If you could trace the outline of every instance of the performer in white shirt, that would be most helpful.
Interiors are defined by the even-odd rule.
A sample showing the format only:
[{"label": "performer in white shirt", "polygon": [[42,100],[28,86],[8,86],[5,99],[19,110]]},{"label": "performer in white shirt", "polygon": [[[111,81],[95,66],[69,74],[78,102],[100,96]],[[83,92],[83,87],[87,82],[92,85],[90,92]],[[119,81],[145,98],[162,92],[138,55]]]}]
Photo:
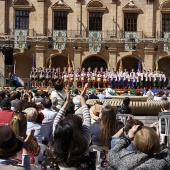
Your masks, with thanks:
[{"label": "performer in white shirt", "polygon": [[102,84],[103,74],[102,76],[103,73],[102,72],[98,72],[97,76],[98,88],[100,88]]},{"label": "performer in white shirt", "polygon": [[161,71],[161,88],[164,89],[166,80],[166,77],[163,71]]},{"label": "performer in white shirt", "polygon": [[67,72],[67,68],[65,66],[63,69],[62,78],[64,85],[64,87],[67,87],[69,79],[68,73]]},{"label": "performer in white shirt", "polygon": [[81,84],[83,85],[81,85],[83,88],[86,82],[86,76],[85,67],[82,68],[81,77]]},{"label": "performer in white shirt", "polygon": [[105,89],[108,85],[108,75],[106,70],[103,75],[103,86]]},{"label": "performer in white shirt", "polygon": [[87,76],[87,82],[89,83],[89,87],[93,86],[92,85],[92,74],[91,67],[88,67]]},{"label": "performer in white shirt", "polygon": [[94,69],[93,71],[92,76],[92,83],[93,87],[96,87],[97,77],[97,73]]},{"label": "performer in white shirt", "polygon": [[80,68],[77,68],[77,70],[75,74],[75,76],[77,87],[80,87],[81,85],[81,73]]},{"label": "performer in white shirt", "polygon": [[74,79],[74,72],[72,67],[71,66],[70,71],[68,75],[69,79],[69,83],[68,81],[70,87],[74,86],[73,85]]}]

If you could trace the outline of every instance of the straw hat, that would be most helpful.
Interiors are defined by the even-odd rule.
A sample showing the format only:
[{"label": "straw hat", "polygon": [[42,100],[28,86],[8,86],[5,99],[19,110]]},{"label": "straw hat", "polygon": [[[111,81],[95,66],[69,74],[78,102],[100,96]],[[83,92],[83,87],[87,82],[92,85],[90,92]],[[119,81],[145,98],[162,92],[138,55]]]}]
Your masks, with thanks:
[{"label": "straw hat", "polygon": [[99,115],[102,110],[102,105],[96,104],[90,108],[90,112],[91,118],[97,121],[99,119]]}]

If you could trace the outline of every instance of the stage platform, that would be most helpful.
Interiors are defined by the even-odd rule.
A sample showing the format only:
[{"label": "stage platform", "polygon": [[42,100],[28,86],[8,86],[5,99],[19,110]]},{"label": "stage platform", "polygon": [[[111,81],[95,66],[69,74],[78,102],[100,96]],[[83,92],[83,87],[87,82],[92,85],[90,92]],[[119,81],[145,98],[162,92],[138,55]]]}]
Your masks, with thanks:
[{"label": "stage platform", "polygon": [[[48,88],[44,87],[0,87],[3,88],[7,90],[14,90],[18,89],[21,90],[27,89],[28,90],[33,90],[31,91],[35,90],[42,91],[40,90],[44,91],[48,91]],[[131,93],[135,94],[138,93],[138,94],[142,94],[146,93],[146,89],[128,89],[128,92]],[[170,92],[170,89],[151,89],[151,90],[154,94],[161,91],[168,92]],[[88,91],[93,90],[96,92],[97,91],[98,91],[102,89],[104,92],[105,88],[89,88]],[[115,93],[122,94],[124,93],[124,89],[113,89],[117,92]],[[54,87],[50,87],[50,91],[54,90]],[[76,88],[80,91],[83,89],[81,88]],[[69,88],[73,91],[74,91],[75,88]]]}]

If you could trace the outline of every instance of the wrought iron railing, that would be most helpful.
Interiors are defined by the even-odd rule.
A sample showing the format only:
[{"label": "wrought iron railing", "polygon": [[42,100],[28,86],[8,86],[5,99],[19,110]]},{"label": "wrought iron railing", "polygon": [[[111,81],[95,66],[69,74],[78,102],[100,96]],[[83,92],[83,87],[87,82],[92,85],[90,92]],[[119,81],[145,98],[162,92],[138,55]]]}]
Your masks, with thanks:
[{"label": "wrought iron railing", "polygon": [[[28,29],[28,33],[27,36],[36,36],[36,33],[34,29]],[[17,29],[9,29],[8,31],[8,35],[15,35],[15,30]],[[23,29],[23,30],[27,30],[25,29]],[[22,29],[21,29],[21,30],[22,30]]]},{"label": "wrought iron railing", "polygon": [[[102,33],[102,39],[106,39],[125,38],[125,34],[126,32],[111,30],[107,30],[105,31],[101,31]],[[90,30],[66,30],[67,36],[67,38],[88,38]],[[138,31],[136,32],[138,37],[139,38],[144,38],[144,36],[143,31]],[[53,35],[53,31],[52,29],[48,29],[47,36],[48,36],[52,37]]]}]

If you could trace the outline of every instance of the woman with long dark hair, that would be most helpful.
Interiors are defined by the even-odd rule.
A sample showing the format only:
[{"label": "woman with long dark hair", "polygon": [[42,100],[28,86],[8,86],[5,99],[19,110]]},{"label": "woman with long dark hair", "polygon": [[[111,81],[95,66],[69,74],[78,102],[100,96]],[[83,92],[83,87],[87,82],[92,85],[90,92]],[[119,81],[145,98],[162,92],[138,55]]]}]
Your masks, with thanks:
[{"label": "woman with long dark hair", "polygon": [[91,127],[92,133],[92,145],[103,146],[108,146],[108,142],[109,138],[115,134],[119,129],[118,128],[118,124],[116,119],[116,115],[112,107],[113,106],[107,105],[105,106],[103,106],[99,116],[99,119],[94,124],[93,123]]},{"label": "woman with long dark hair", "polygon": [[91,121],[90,117],[89,110],[85,102],[84,95],[85,95],[88,84],[86,84],[80,96],[81,96],[81,100],[83,116],[83,123],[82,121],[78,116],[74,115],[67,116],[66,118],[62,120],[70,101],[70,93],[68,88],[66,94],[67,94],[66,101],[65,103],[58,113],[55,119],[54,118],[53,129],[53,139],[52,146],[50,151],[50,155],[53,160],[59,165],[60,169],[65,169],[71,167],[77,168],[83,157],[87,155],[87,151],[91,140],[91,135],[90,131]]}]

